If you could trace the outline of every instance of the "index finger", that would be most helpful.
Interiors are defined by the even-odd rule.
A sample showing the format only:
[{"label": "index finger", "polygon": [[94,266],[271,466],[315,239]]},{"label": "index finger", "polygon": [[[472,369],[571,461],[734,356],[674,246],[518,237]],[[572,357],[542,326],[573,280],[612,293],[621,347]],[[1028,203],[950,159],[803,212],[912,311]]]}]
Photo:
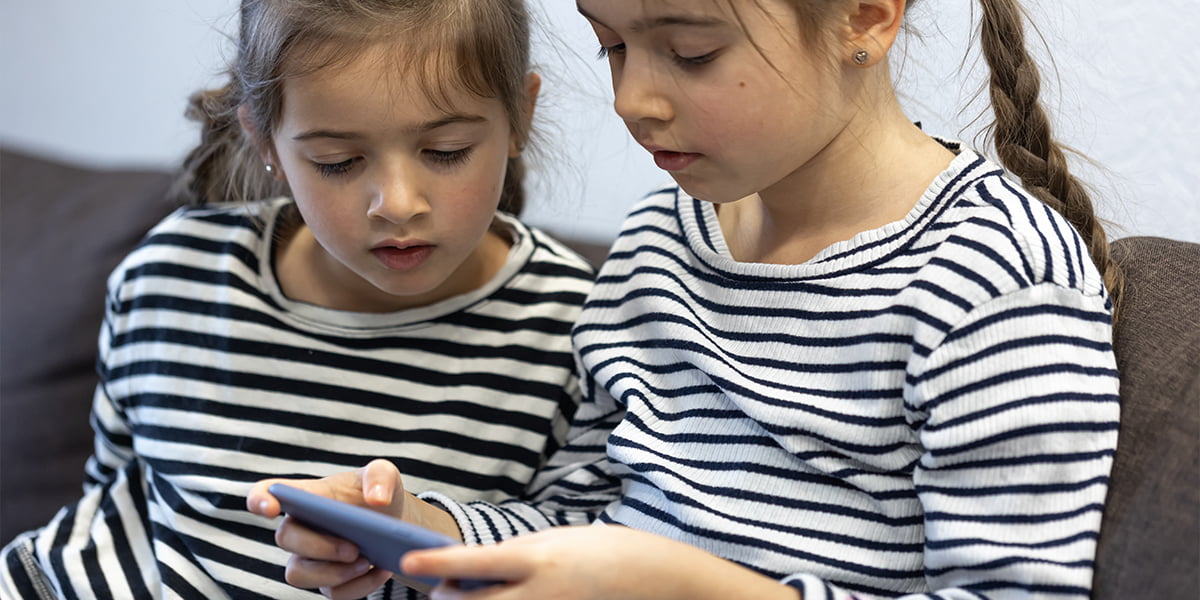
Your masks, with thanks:
[{"label": "index finger", "polygon": [[246,497],[246,506],[248,511],[267,518],[275,518],[283,512],[280,503],[267,489],[274,483],[292,483],[288,480],[277,478],[260,480],[252,486]]},{"label": "index finger", "polygon": [[482,546],[453,546],[431,549],[410,551],[401,560],[401,569],[406,575],[427,576],[450,580],[462,580],[512,582],[526,580],[532,571],[527,555],[519,549],[507,548],[502,545]]}]

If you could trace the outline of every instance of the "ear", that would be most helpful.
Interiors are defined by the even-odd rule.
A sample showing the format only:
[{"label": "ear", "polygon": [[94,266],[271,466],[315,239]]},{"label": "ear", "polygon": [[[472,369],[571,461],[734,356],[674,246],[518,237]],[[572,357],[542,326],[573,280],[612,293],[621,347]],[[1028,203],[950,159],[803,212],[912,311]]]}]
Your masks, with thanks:
[{"label": "ear", "polygon": [[539,75],[531,72],[526,77],[526,104],[520,131],[513,131],[510,136],[509,158],[514,158],[520,155],[529,138],[537,100],[540,91],[541,79]]},{"label": "ear", "polygon": [[[872,66],[883,60],[897,38],[904,17],[907,0],[853,0],[849,11],[844,53],[845,60],[855,66]],[[866,50],[869,55],[865,63],[854,62],[854,54],[860,50]]]},{"label": "ear", "polygon": [[279,181],[284,181],[284,174],[275,154],[271,142],[260,139],[257,129],[254,124],[247,106],[243,104],[238,107],[237,113],[240,126],[258,151],[265,166],[273,167],[274,178]]}]

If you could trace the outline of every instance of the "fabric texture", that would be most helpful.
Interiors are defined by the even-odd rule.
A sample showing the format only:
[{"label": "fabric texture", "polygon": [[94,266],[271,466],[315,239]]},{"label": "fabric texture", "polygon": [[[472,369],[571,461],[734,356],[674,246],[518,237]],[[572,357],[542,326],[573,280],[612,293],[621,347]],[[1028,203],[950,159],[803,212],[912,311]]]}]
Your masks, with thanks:
[{"label": "fabric texture", "polygon": [[994,165],[965,148],[903,220],[835,244],[801,265],[747,264],[730,258],[712,205],[672,188],[652,195],[634,209],[600,273],[573,335],[585,396],[566,445],[535,480],[535,496],[526,502],[457,502],[437,491],[421,495],[451,511],[471,543],[488,543],[544,527],[593,521],[627,525],[691,543],[799,588],[806,600],[877,597],[932,598],[1086,598],[1118,427],[1118,378],[1111,342],[1110,300],[1076,233],[1061,217],[1020,190]]},{"label": "fabric texture", "polygon": [[289,200],[281,199],[249,206],[181,209],[163,221],[109,277],[108,308],[99,343],[101,380],[94,397],[95,452],[87,465],[87,489],[81,500],[64,508],[46,528],[18,537],[5,551],[0,591],[20,585],[52,587],[56,595],[134,598],[319,598],[316,592],[289,587],[282,576],[287,554],[273,543],[274,523],[245,511],[245,495],[254,481],[269,477],[320,477],[355,468],[379,456],[396,461],[410,485],[483,500],[521,495],[543,460],[558,448],[580,397],[568,334],[592,281],[592,269],[583,259],[540,232],[502,215],[498,222],[514,241],[505,267],[483,288],[424,307],[387,314],[348,313],[295,302],[282,295],[272,268],[273,225]]},{"label": "fabric texture", "polygon": [[1097,559],[1094,600],[1141,598],[1191,600],[1200,588],[1200,244],[1155,237],[1135,237],[1118,240],[1113,244],[1114,259],[1125,269],[1126,281],[1114,342],[1121,383],[1122,407],[1120,445],[1113,469]]},{"label": "fabric texture", "polygon": [[165,199],[173,177],[167,172],[132,170],[98,170],[56,162],[5,147],[0,153],[0,289],[0,476],[0,546],[24,530],[45,524],[60,507],[80,497],[83,465],[91,451],[91,430],[86,419],[95,382],[96,331],[103,317],[105,277],[156,223],[176,208]]}]

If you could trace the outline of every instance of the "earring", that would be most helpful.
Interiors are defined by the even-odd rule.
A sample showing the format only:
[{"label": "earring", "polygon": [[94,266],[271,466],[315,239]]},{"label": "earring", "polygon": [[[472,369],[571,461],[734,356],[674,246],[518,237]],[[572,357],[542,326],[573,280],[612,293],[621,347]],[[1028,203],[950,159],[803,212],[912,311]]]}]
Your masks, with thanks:
[{"label": "earring", "polygon": [[271,174],[273,175],[274,171],[274,167],[270,164],[265,164],[265,169],[266,173]]},{"label": "earring", "polygon": [[865,65],[869,61],[870,57],[869,52],[865,49],[859,48],[853,55],[853,60],[856,64],[861,65]]}]

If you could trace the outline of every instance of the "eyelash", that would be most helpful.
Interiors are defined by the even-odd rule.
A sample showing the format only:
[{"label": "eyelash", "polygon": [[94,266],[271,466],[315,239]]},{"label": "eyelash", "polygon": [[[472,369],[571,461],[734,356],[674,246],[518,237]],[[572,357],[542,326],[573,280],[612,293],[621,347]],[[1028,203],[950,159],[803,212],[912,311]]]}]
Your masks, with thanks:
[{"label": "eyelash", "polygon": [[467,147],[461,149],[450,151],[426,150],[425,153],[429,156],[432,161],[441,166],[455,166],[466,162],[471,153],[472,147]]},{"label": "eyelash", "polygon": [[336,177],[344,175],[348,173],[354,165],[356,159],[352,158],[336,163],[327,163],[313,162],[321,176],[326,177]]},{"label": "eyelash", "polygon": [[[705,65],[713,61],[717,56],[720,51],[714,51],[700,56],[690,57],[686,57],[676,54],[673,55],[673,62],[679,66],[685,68],[693,68]],[[613,54],[622,54],[625,50],[625,44],[618,44],[613,46],[601,46],[598,51],[597,57],[600,61],[608,58]]]},{"label": "eyelash", "polygon": [[625,49],[625,44],[617,44],[612,46],[601,46],[598,51],[597,55],[597,59],[602,60],[609,58],[611,54],[617,53],[618,54],[623,53]]},{"label": "eyelash", "polygon": [[[452,167],[466,162],[473,148],[468,147],[462,149],[451,151],[425,150],[425,153],[434,164],[441,167]],[[320,175],[324,177],[339,177],[349,173],[358,159],[352,158],[336,163],[323,163],[317,162],[313,163]]]},{"label": "eyelash", "polygon": [[700,67],[708,64],[716,58],[718,51],[714,51],[700,56],[690,57],[681,56],[677,54],[673,56],[673,61],[678,65],[685,68],[691,68]]}]

